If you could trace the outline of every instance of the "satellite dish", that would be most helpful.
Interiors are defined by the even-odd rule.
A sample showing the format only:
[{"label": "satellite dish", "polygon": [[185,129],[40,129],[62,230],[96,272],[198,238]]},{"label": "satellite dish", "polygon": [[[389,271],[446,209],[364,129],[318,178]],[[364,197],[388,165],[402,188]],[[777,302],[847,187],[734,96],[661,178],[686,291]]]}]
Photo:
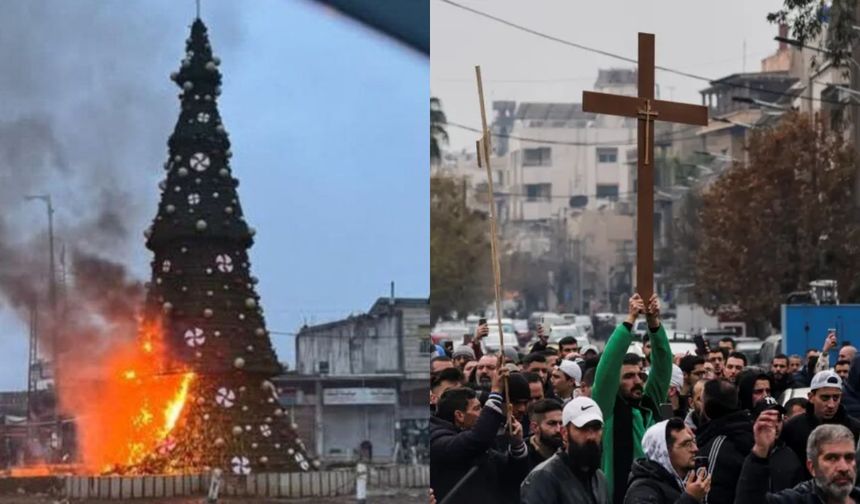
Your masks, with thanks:
[{"label": "satellite dish", "polygon": [[569,203],[570,208],[583,208],[587,206],[588,202],[588,196],[584,195],[578,195],[570,198]]}]

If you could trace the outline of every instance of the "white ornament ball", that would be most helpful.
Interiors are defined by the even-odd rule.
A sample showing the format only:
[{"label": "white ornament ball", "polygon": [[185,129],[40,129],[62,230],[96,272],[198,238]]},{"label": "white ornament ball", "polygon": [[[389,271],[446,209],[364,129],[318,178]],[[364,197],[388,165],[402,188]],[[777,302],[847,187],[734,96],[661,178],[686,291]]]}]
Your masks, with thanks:
[{"label": "white ornament ball", "polygon": [[183,83],[183,89],[187,91],[190,91],[192,88],[193,90],[193,83],[190,81],[185,81],[187,82]]},{"label": "white ornament ball", "polygon": [[212,268],[206,268],[205,272],[206,272],[207,275],[211,275],[213,272]]},{"label": "white ornament ball", "polygon": [[213,291],[209,290],[211,291],[207,291],[206,294],[208,297],[212,297],[214,295]]},{"label": "white ornament ball", "polygon": [[267,399],[267,401],[269,404],[273,404],[274,402],[274,398],[271,398],[271,397]]},{"label": "white ornament ball", "polygon": [[221,61],[219,57],[215,56],[212,57],[212,62],[216,65],[220,65]]},{"label": "white ornament ball", "polygon": [[225,168],[221,168],[219,171],[219,175],[223,177],[227,177],[229,175],[229,171]]},{"label": "white ornament ball", "polygon": [[214,336],[219,337],[220,337],[221,333],[221,332],[216,330],[215,332],[214,330]]},{"label": "white ornament ball", "polygon": [[158,185],[159,189],[163,191],[164,190],[166,189],[166,180],[161,180]]},{"label": "white ornament ball", "polygon": [[150,227],[145,230],[143,234],[144,234],[145,238],[150,238],[152,234],[152,228]]},{"label": "white ornament ball", "polygon": [[256,233],[256,232],[255,228],[251,227],[249,227],[248,230],[248,232],[250,236],[254,236]]},{"label": "white ornament ball", "polygon": [[205,318],[210,318],[212,317],[214,313],[212,309],[208,308],[206,308],[205,310],[204,308],[203,314]]},{"label": "white ornament ball", "polygon": [[249,432],[252,430],[252,429],[251,425],[246,425],[245,428],[246,431]]},{"label": "white ornament ball", "polygon": [[259,445],[257,445],[259,444],[255,442],[251,444],[251,448],[253,449],[257,449]]},{"label": "white ornament ball", "polygon": [[195,352],[195,357],[199,359],[202,358],[202,353],[200,351],[196,351],[198,352]]},{"label": "white ornament ball", "polygon": [[246,348],[247,351],[249,352],[253,352],[254,350],[254,349],[253,345],[248,345]]},{"label": "white ornament ball", "polygon": [[280,443],[275,443],[274,446],[275,449],[280,449],[281,446]]},{"label": "white ornament ball", "polygon": [[296,451],[292,448],[288,448],[287,452],[289,455],[293,455],[295,452]]},{"label": "white ornament ball", "polygon": [[240,320],[244,320],[246,318],[244,314],[240,313],[238,316],[238,317]]},{"label": "white ornament ball", "polygon": [[181,288],[182,292],[186,292],[188,291],[188,287],[186,286],[182,286]]},{"label": "white ornament ball", "polygon": [[175,155],[174,157],[174,161],[177,162],[181,161],[182,160],[182,156],[180,155]]},{"label": "white ornament ball", "polygon": [[241,392],[245,392],[246,390],[246,386],[242,385],[244,386],[239,387],[239,391]]},{"label": "white ornament ball", "polygon": [[225,213],[229,215],[233,213],[233,208],[230,206],[228,206],[224,208]]},{"label": "white ornament ball", "polygon": [[282,417],[283,415],[283,410],[279,408],[276,408],[274,412],[275,417]]},{"label": "white ornament ball", "polygon": [[161,285],[162,283],[162,278],[158,277],[157,279],[156,277],[156,284]]},{"label": "white ornament ball", "polygon": [[165,207],[165,211],[169,214],[170,214],[174,213],[176,209],[174,205],[170,204],[169,204]]},{"label": "white ornament ball", "polygon": [[199,397],[196,402],[197,402],[198,405],[202,405],[205,404],[205,399],[203,397]]},{"label": "white ornament ball", "polygon": [[212,196],[216,199],[220,196],[218,192],[213,192]]},{"label": "white ornament ball", "polygon": [[207,94],[203,96],[205,101],[210,101],[212,100],[212,96],[210,94]]},{"label": "white ornament ball", "polygon": [[312,464],[315,468],[319,468],[320,466],[320,461],[318,460],[313,460]]},{"label": "white ornament ball", "polygon": [[252,298],[248,298],[245,300],[245,304],[247,308],[251,309],[255,307],[256,307],[256,301]]},{"label": "white ornament ball", "polygon": [[168,302],[165,302],[163,305],[163,310],[165,313],[169,313],[173,308],[173,307],[172,303]]},{"label": "white ornament ball", "polygon": [[268,462],[268,458],[265,456],[261,456],[259,460],[261,464],[267,464]]},{"label": "white ornament ball", "polygon": [[225,131],[225,130],[224,126],[219,124],[216,128],[215,128],[218,133],[224,133]]},{"label": "white ornament ball", "polygon": [[207,226],[207,225],[206,221],[201,219],[202,220],[198,220],[196,224],[196,228],[198,231],[202,231],[206,230]]},{"label": "white ornament ball", "polygon": [[235,426],[232,428],[232,432],[234,436],[237,436],[242,434],[243,430],[241,426]]},{"label": "white ornament ball", "polygon": [[178,72],[173,72],[170,74],[170,78],[172,81],[176,81],[178,77]]},{"label": "white ornament ball", "polygon": [[210,71],[215,71],[216,69],[216,65],[213,63],[215,62],[209,61],[205,66],[206,69]]},{"label": "white ornament ball", "polygon": [[188,250],[187,247],[183,247],[185,246],[181,247],[180,251],[183,253],[187,253]]},{"label": "white ornament ball", "polygon": [[290,423],[292,424],[290,426],[292,430],[296,430],[298,428],[298,424],[294,423]]},{"label": "white ornament ball", "polygon": [[178,169],[177,174],[181,177],[186,177],[189,173],[188,169],[184,167],[182,167]]},{"label": "white ornament ball", "polygon": [[237,357],[234,361],[234,367],[241,369],[245,366],[245,360],[241,357]]},{"label": "white ornament ball", "polygon": [[247,412],[249,408],[248,407],[247,405],[243,405],[241,409],[242,409],[243,412]]},{"label": "white ornament ball", "polygon": [[258,336],[265,336],[266,332],[265,331],[262,327],[257,327],[259,328],[255,329],[255,334]]},{"label": "white ornament ball", "polygon": [[[217,447],[222,447],[226,444],[224,438],[220,437],[219,437],[214,441],[214,445]],[[240,431],[239,433],[241,433],[241,428]]]},{"label": "white ornament ball", "polygon": [[266,417],[265,420],[266,423],[272,423],[272,418],[270,417]]},{"label": "white ornament ball", "polygon": [[207,421],[210,419],[210,415],[207,413],[203,415],[203,419]]}]

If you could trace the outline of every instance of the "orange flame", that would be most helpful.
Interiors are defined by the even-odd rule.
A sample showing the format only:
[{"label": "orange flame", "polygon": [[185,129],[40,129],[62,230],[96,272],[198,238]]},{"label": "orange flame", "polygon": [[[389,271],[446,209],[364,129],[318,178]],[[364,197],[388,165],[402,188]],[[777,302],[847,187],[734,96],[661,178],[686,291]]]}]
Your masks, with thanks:
[{"label": "orange flame", "polygon": [[139,464],[150,454],[155,452],[178,424],[185,405],[189,398],[190,387],[195,377],[191,372],[168,374],[161,372],[165,355],[161,328],[156,324],[142,325],[137,341],[116,345],[106,362],[93,366],[97,376],[82,377],[83,383],[61,389],[64,410],[75,412],[79,446],[83,467],[91,471],[103,472],[113,467]]}]

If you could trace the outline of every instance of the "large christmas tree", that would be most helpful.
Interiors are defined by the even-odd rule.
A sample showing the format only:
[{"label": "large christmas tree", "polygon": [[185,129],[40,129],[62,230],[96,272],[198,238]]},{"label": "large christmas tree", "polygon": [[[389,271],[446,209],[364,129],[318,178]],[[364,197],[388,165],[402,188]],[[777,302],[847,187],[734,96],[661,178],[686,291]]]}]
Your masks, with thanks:
[{"label": "large christmas tree", "polygon": [[169,142],[169,160],[165,163],[166,179],[160,183],[161,199],[154,223],[146,233],[148,248],[153,251],[152,276],[147,298],[148,321],[159,325],[169,362],[167,372],[194,372],[188,399],[177,424],[160,449],[145,461],[147,471],[194,470],[217,466],[236,474],[266,471],[306,471],[319,464],[308,459],[293,422],[277,401],[276,389],[268,379],[282,372],[269,338],[247,253],[253,242],[254,231],[244,219],[230,163],[230,143],[217,107],[221,81],[218,58],[213,55],[204,23],[199,18],[194,21],[180,70],[170,76],[180,88],[181,112]]}]

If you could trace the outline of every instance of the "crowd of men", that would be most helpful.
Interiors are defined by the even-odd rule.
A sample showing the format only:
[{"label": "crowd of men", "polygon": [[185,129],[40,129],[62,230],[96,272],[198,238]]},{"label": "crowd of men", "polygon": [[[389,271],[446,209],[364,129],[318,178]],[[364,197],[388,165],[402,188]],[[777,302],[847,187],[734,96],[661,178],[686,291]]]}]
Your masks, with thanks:
[{"label": "crowd of men", "polygon": [[[805,357],[776,355],[766,367],[752,366],[729,337],[698,355],[673,355],[665,329],[661,325],[659,299],[655,294],[647,303],[636,294],[630,299],[627,319],[613,331],[602,352],[592,345],[581,348],[572,336],[551,344],[541,328],[537,340],[524,355],[507,346],[501,355],[484,354],[481,340],[489,332],[486,324],[479,325],[470,344],[444,351],[441,347],[431,361],[430,420],[431,502],[443,504],[468,503],[566,504],[755,503],[860,503],[855,461],[860,422],[860,357],[853,346],[842,346],[832,369],[827,355],[839,345],[835,334],[828,334],[820,351],[810,348]],[[633,328],[643,314],[649,327],[640,354],[628,352],[635,337]],[[778,402],[785,390],[809,387],[808,396]]]}]

